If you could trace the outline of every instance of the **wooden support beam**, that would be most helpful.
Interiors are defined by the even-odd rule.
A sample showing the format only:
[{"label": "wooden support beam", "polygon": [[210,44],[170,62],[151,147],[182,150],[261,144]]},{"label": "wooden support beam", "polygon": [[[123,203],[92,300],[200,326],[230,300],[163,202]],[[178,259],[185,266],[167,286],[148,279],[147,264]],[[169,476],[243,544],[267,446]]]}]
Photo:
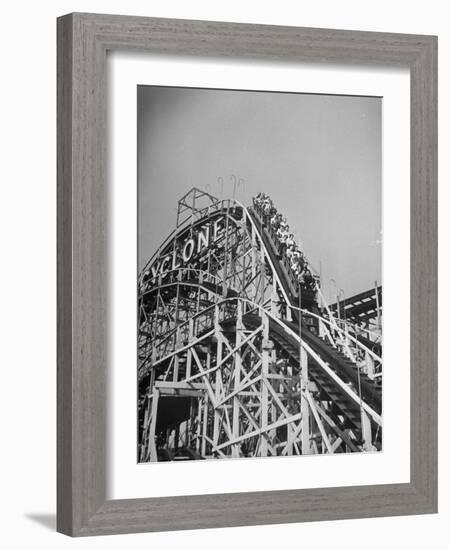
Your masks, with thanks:
[{"label": "wooden support beam", "polygon": [[157,448],[155,438],[155,434],[157,419],[157,412],[159,396],[159,390],[154,387],[152,395],[151,410],[151,414],[149,434],[149,452],[150,462],[158,462],[157,453]]},{"label": "wooden support beam", "polygon": [[353,452],[358,452],[359,450],[354,444],[347,433],[339,428],[335,422],[332,419],[315,400],[315,406],[320,415],[328,424],[335,432],[342,441],[344,441],[348,448]]},{"label": "wooden support beam", "polygon": [[369,417],[363,409],[361,415],[362,431],[364,443],[363,444],[363,451],[371,451],[376,450],[372,443],[372,428],[371,421]]},{"label": "wooden support beam", "polygon": [[327,435],[321,419],[316,408],[315,402],[314,402],[313,398],[307,388],[304,392],[310,407],[311,411],[319,429],[323,442],[328,452],[328,453],[332,454],[332,446],[329,439]]},{"label": "wooden support beam", "polygon": [[[233,399],[232,424],[232,433],[234,438],[238,438],[240,433],[240,406],[238,394],[236,394]],[[242,302],[238,300],[237,307],[236,334],[236,349],[241,347],[243,338],[242,333],[244,328],[242,321]],[[234,353],[233,383],[233,387],[236,388],[240,385],[241,369],[241,353]],[[232,457],[239,457],[240,453],[239,444],[232,447]]]},{"label": "wooden support beam", "polygon": [[301,372],[300,376],[301,398],[302,427],[301,436],[301,453],[305,455],[312,453],[310,434],[310,422],[309,405],[305,393],[308,389],[308,357],[306,351],[302,345],[300,348],[300,364]]},{"label": "wooden support beam", "polygon": [[[262,376],[261,385],[261,410],[260,423],[262,431],[266,431],[268,423],[268,388],[266,384],[269,371],[269,354],[270,350],[269,341],[269,320],[265,313],[262,313],[263,338],[262,347],[262,367],[261,378]],[[260,442],[260,456],[268,456],[268,448],[266,439],[264,437]]]},{"label": "wooden support beam", "polygon": [[[213,449],[217,451],[233,445],[238,442],[241,442],[245,440],[253,437],[257,437],[269,431],[280,427],[288,424],[292,422],[295,422],[301,418],[301,414],[300,413],[293,415],[286,419],[279,420],[265,427],[243,435],[238,438],[238,440],[230,439],[230,440],[219,445]],[[265,456],[263,455],[259,453],[260,456]]]},{"label": "wooden support beam", "polygon": [[[192,358],[191,348],[188,348],[187,352],[186,369],[186,375],[185,375],[187,379],[190,378],[191,374],[191,370]],[[190,342],[194,340],[194,322],[192,318],[190,318],[189,321],[189,340]]]}]

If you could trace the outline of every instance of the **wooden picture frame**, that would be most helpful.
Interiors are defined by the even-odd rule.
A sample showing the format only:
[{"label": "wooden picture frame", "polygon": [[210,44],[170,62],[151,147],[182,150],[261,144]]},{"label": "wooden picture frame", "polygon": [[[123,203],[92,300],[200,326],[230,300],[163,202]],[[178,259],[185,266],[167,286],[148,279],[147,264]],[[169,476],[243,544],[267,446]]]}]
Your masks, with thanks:
[{"label": "wooden picture frame", "polygon": [[[437,512],[437,37],[429,36],[272,26],[75,13],[58,18],[58,426],[57,530],[73,536],[236,526],[428,513]],[[106,423],[105,382],[108,363],[105,322],[106,309],[107,241],[106,205],[107,201],[105,146],[106,90],[105,63],[108,50],[252,58],[278,60],[391,65],[409,67],[411,77],[411,365],[411,470],[410,483],[120,500],[106,500]]]}]

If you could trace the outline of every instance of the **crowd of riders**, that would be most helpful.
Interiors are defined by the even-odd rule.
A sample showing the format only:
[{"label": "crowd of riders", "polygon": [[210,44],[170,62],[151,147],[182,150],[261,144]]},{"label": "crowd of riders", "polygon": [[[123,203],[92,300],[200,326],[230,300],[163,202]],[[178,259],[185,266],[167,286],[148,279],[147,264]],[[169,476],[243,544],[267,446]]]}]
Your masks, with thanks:
[{"label": "crowd of riders", "polygon": [[282,214],[278,212],[271,198],[265,193],[259,192],[253,200],[254,206],[257,211],[265,223],[270,227],[280,254],[283,259],[287,261],[292,271],[297,284],[312,288],[315,286],[315,281],[307,261],[300,247],[295,241],[294,235],[291,231],[286,219]]}]

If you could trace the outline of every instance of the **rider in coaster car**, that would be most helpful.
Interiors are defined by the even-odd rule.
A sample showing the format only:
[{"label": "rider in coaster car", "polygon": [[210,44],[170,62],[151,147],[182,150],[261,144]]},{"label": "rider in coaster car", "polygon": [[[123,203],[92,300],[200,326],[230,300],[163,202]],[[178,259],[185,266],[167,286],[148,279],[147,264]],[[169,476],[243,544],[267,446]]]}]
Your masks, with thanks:
[{"label": "rider in coaster car", "polygon": [[259,192],[253,200],[256,209],[260,209],[263,201],[264,199],[264,194],[260,192]]},{"label": "rider in coaster car", "polygon": [[293,232],[288,235],[287,241],[286,243],[288,248],[293,248],[295,244]]},{"label": "rider in coaster car", "polygon": [[274,208],[272,200],[268,197],[264,200],[263,205],[263,211],[266,216],[270,216]]},{"label": "rider in coaster car", "polygon": [[301,252],[297,246],[295,246],[295,247],[292,260],[295,265],[296,265],[298,270],[302,273],[304,273],[306,262]]},{"label": "rider in coaster car", "polygon": [[293,272],[295,277],[296,283],[299,287],[303,282],[303,276],[304,272],[299,263],[295,263],[292,267]]},{"label": "rider in coaster car", "polygon": [[274,212],[270,220],[271,228],[275,231],[279,228],[280,222],[280,214],[275,211]]},{"label": "rider in coaster car", "polygon": [[278,241],[281,241],[286,233],[285,226],[282,221],[281,222],[276,232],[276,235],[278,239]]},{"label": "rider in coaster car", "polygon": [[298,246],[296,244],[293,249],[293,261],[296,263],[301,263],[302,265],[303,255]]},{"label": "rider in coaster car", "polygon": [[309,288],[314,288],[315,286],[315,281],[311,272],[308,266],[309,265],[306,265],[304,271],[304,281],[305,285]]},{"label": "rider in coaster car", "polygon": [[282,256],[284,254],[284,250],[285,250],[288,237],[289,233],[289,229],[288,225],[284,224],[284,227],[281,222],[281,226],[279,232],[278,230],[279,235],[280,251]]}]

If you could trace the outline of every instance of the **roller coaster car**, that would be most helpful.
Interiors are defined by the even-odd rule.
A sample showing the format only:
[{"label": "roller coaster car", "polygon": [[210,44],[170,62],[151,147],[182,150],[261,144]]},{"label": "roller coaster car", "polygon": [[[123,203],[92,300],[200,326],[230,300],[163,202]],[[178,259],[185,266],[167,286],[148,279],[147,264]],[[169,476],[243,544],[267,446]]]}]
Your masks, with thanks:
[{"label": "roller coaster car", "polygon": [[319,329],[318,325],[318,321],[316,318],[309,316],[304,315],[302,319],[303,324],[309,329],[309,331],[316,335],[318,335]]}]

